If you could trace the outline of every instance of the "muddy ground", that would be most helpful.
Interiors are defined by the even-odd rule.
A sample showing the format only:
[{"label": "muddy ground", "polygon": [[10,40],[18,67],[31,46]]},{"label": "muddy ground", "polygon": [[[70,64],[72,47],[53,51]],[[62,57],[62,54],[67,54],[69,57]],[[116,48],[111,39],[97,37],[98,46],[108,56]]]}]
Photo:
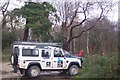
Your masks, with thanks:
[{"label": "muddy ground", "polygon": [[2,65],[2,70],[0,70],[0,73],[2,73],[2,80],[12,80],[10,79],[15,80],[24,80],[22,79],[27,80],[39,80],[37,79],[42,80],[70,80],[73,78],[70,76],[64,75],[60,75],[60,73],[56,71],[57,72],[42,72],[40,77],[35,79],[31,79],[31,78],[28,79],[27,77],[23,77],[20,73],[19,71],[16,73],[13,72],[13,69],[9,62],[3,62],[5,63],[1,62],[0,61],[0,65]]},{"label": "muddy ground", "polygon": [[2,64],[2,71],[1,70],[0,72],[2,72],[2,79],[3,78],[20,78],[22,76],[19,72],[18,70],[18,73],[14,73],[13,70],[13,69],[9,62],[3,62],[5,63],[0,63],[1,66]]}]

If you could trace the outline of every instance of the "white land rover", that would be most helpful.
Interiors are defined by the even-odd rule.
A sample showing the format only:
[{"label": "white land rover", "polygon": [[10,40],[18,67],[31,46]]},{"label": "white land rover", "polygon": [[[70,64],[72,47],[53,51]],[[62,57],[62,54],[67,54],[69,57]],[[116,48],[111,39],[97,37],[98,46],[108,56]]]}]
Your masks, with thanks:
[{"label": "white land rover", "polygon": [[62,49],[58,43],[43,43],[27,42],[18,42],[18,41],[13,43],[13,52],[11,56],[11,59],[10,60],[12,65],[14,69],[14,72],[17,72],[18,69],[23,76],[33,77],[37,77],[39,76],[41,71],[58,71],[64,73],[68,73],[70,75],[75,75],[79,74],[79,68],[83,67],[82,66],[82,62],[78,57],[74,56],[73,56],[68,52],[67,51]]}]

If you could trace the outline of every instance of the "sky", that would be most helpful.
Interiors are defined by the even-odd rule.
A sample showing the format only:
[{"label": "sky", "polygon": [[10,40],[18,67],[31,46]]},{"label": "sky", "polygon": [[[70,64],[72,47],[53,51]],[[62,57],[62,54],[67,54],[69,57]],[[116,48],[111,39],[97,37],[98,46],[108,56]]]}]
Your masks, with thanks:
[{"label": "sky", "polygon": [[[8,10],[13,10],[15,8],[21,8],[19,7],[24,6],[24,1],[28,1],[26,0],[10,0],[10,4],[9,5]],[[113,10],[107,14],[109,20],[114,21],[118,21],[118,5],[114,6]],[[58,0],[33,0],[36,1],[42,1],[40,2],[47,1],[52,2],[56,1],[60,1]],[[9,1],[7,0],[0,0],[0,7],[3,3],[4,5],[4,2]],[[99,0],[102,1],[106,1],[104,0]],[[78,1],[80,0],[76,0],[74,1]],[[115,0],[113,1],[117,1],[119,0]],[[108,1],[110,0],[105,0]],[[85,1],[87,0],[83,0]],[[74,0],[71,0],[72,1]],[[89,0],[89,1],[90,1],[91,0]],[[70,1],[70,0],[69,0],[69,1]]]}]

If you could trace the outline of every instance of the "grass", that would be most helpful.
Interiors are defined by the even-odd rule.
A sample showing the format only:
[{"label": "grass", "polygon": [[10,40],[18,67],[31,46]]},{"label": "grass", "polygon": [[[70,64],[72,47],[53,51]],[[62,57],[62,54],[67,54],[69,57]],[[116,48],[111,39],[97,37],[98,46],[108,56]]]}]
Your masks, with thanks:
[{"label": "grass", "polygon": [[4,49],[2,53],[2,61],[9,61],[10,59],[11,53],[11,49],[9,48],[5,49]]},{"label": "grass", "polygon": [[93,55],[87,55],[85,59],[84,60],[83,66],[81,70],[80,69],[80,73],[77,77],[76,75],[76,78],[120,78],[120,67],[118,65],[118,53],[109,53],[111,54],[97,55],[99,54]]}]

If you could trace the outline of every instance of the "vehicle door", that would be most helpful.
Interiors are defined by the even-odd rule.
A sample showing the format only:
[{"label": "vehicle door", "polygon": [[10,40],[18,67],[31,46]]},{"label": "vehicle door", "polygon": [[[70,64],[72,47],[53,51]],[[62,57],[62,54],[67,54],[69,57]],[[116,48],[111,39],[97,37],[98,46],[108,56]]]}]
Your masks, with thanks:
[{"label": "vehicle door", "polygon": [[50,55],[51,51],[50,49],[42,49],[41,52],[41,65],[42,69],[51,69],[52,65],[51,54]]},{"label": "vehicle door", "polygon": [[53,62],[52,60],[53,64],[52,68],[53,66],[53,69],[64,69],[65,65],[64,57],[62,52],[61,49],[62,48],[56,48],[54,49]]}]

